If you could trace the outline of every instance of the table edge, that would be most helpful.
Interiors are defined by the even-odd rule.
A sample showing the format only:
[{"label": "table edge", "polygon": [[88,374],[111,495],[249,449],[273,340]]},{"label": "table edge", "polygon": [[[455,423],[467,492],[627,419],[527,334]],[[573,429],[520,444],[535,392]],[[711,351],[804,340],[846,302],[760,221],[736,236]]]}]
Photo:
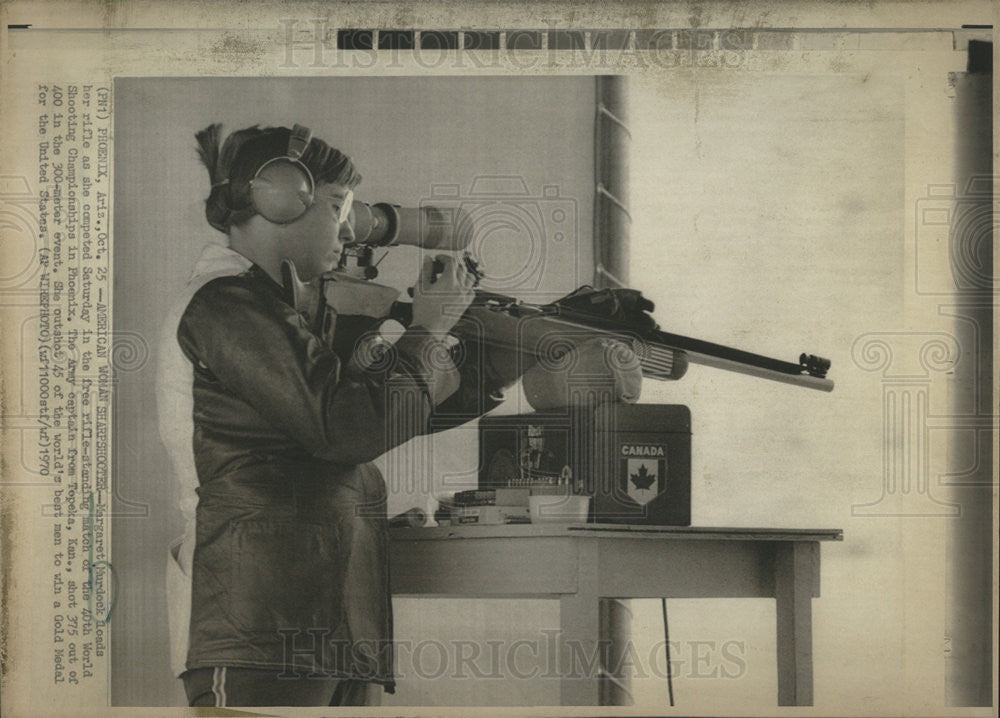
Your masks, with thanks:
[{"label": "table edge", "polygon": [[813,528],[715,527],[689,527],[613,524],[550,523],[546,524],[467,525],[388,529],[392,542],[439,540],[502,538],[567,538],[689,540],[783,541],[843,541],[843,529]]}]

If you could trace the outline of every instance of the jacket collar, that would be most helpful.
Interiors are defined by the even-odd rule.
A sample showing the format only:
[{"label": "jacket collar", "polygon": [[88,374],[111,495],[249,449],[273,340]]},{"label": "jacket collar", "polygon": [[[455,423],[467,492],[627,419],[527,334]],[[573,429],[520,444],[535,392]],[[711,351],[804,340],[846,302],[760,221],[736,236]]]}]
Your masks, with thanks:
[{"label": "jacket collar", "polygon": [[243,273],[252,265],[251,261],[231,248],[217,244],[207,244],[203,249],[195,265],[189,278],[189,282],[194,282],[206,275],[231,274],[235,275]]},{"label": "jacket collar", "polygon": [[260,267],[243,255],[228,247],[218,244],[207,244],[204,248],[195,265],[189,278],[189,283],[201,283],[203,279],[210,275],[219,276],[230,275],[234,276],[244,274],[259,281],[278,297],[284,299],[285,295],[282,287],[277,283]]}]

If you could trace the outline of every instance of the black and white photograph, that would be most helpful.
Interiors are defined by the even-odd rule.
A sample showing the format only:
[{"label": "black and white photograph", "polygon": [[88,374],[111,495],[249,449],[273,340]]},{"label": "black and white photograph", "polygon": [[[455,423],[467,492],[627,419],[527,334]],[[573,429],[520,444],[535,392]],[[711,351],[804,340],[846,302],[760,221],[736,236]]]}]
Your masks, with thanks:
[{"label": "black and white photograph", "polygon": [[[4,84],[24,100],[3,105],[25,128],[3,177],[4,503],[4,695],[11,716],[259,709],[263,715],[325,706],[328,714],[557,713],[672,715],[990,715],[996,708],[996,285],[992,27],[988,3],[925,3],[909,18],[894,4],[837,14],[825,3],[781,3],[741,15],[732,4],[664,3],[648,17],[626,4],[617,24],[587,5],[576,22],[536,9],[525,22],[486,9],[379,14],[379,2],[337,13],[293,2],[229,31],[206,15],[114,16],[126,28],[97,37],[8,14],[5,54],[14,64],[61,54]],[[73,72],[65,63],[78,53],[92,63]]]}]

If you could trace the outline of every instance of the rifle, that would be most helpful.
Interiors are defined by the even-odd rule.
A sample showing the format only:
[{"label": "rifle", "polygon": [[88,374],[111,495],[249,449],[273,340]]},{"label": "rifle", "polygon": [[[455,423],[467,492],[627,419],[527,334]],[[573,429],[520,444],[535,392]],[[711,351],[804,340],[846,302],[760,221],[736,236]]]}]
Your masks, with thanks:
[{"label": "rifle", "polygon": [[653,303],[634,290],[581,288],[568,297],[546,305],[531,304],[506,296],[478,290],[471,305],[452,330],[459,338],[479,339],[490,345],[530,353],[536,357],[558,360],[571,343],[591,337],[604,337],[625,343],[637,356],[644,377],[659,380],[679,380],[686,374],[689,364],[697,364],[828,392],[833,390],[835,384],[827,376],[831,361],[805,352],[794,363],[707,341],[662,331],[649,314],[654,308]]},{"label": "rifle", "polygon": [[[598,336],[624,343],[636,354],[644,377],[657,380],[679,380],[693,363],[821,391],[832,391],[835,383],[827,377],[831,361],[812,354],[801,353],[797,362],[785,361],[708,341],[666,332],[652,319],[653,303],[636,290],[582,288],[550,304],[533,304],[504,295],[476,289],[474,299],[451,330],[462,341],[476,341],[485,346],[513,350],[536,360],[558,362],[576,343]],[[396,301],[396,290],[337,270],[321,276],[318,295],[324,299],[311,314],[317,333],[324,327],[329,309],[342,314],[364,313],[379,318],[390,318],[408,327],[412,320],[412,303]],[[294,305],[300,307],[309,293],[290,265],[285,272],[285,286]],[[478,280],[483,276],[476,262],[466,255],[463,261]]]}]

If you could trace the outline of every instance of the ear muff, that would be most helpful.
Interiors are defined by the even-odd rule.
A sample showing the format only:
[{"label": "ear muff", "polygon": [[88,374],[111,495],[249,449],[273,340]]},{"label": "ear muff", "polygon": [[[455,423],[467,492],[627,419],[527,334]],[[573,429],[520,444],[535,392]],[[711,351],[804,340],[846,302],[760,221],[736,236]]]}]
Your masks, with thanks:
[{"label": "ear muff", "polygon": [[285,156],[274,158],[261,165],[250,182],[251,200],[255,211],[269,221],[279,224],[289,223],[301,217],[313,203],[315,186],[312,174],[299,159],[311,141],[311,130],[298,124],[293,127]]}]

